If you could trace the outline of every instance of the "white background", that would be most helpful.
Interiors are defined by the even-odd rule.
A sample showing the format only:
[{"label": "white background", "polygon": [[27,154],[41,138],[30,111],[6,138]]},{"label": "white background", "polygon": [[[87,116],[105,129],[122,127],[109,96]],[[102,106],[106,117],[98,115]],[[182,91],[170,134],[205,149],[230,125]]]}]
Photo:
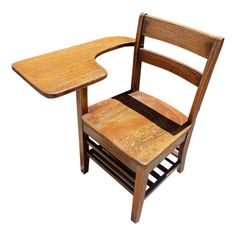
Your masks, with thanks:
[{"label": "white background", "polygon": [[[146,0],[94,1],[62,0],[52,1],[9,0],[0,2],[0,236],[25,235],[140,235],[150,234],[159,235],[236,235],[235,222],[236,217],[235,170],[236,160],[234,147],[235,135],[235,50],[236,35],[235,28],[235,8],[232,1],[210,1],[204,0],[194,1]],[[91,162],[89,174],[83,175],[80,171],[75,102],[75,93],[56,99],[47,99],[39,94],[11,70],[11,64],[18,60],[74,45],[105,36],[121,35],[135,37],[139,12],[144,12],[184,24],[218,35],[224,36],[226,40],[211,81],[200,112],[189,150],[185,171],[181,175],[175,173],[145,201],[141,221],[134,225],[130,220],[131,205],[132,201],[131,195],[96,165]],[[98,58],[98,62],[108,70],[109,74],[107,79],[89,88],[89,103],[93,103],[129,89],[132,59],[132,48],[112,52]],[[151,69],[143,75],[141,87],[145,91],[169,101],[183,111],[187,110],[186,104],[192,92],[189,83],[164,75],[160,69],[156,75]]]}]

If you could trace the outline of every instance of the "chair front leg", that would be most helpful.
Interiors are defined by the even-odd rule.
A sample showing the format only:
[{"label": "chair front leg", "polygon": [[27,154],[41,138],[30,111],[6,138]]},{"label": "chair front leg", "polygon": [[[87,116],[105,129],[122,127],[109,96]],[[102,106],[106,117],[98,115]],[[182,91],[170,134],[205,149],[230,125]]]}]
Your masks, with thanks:
[{"label": "chair front leg", "polygon": [[132,211],[131,220],[136,223],[139,221],[142,209],[143,203],[145,198],[145,194],[148,176],[148,174],[142,167],[138,167],[136,172],[135,185],[134,189],[133,200]]},{"label": "chair front leg", "polygon": [[83,131],[83,126],[82,115],[88,112],[87,92],[87,87],[86,87],[76,91],[77,110],[78,122],[79,143],[80,149],[80,160],[81,170],[84,174],[88,172],[89,166],[89,158],[87,154],[88,148],[88,146],[87,141],[88,137]]},{"label": "chair front leg", "polygon": [[88,172],[89,168],[89,158],[87,154],[88,146],[87,142],[88,136],[84,133],[83,133],[79,135],[79,139],[80,155],[80,160],[81,172],[85,174]]}]

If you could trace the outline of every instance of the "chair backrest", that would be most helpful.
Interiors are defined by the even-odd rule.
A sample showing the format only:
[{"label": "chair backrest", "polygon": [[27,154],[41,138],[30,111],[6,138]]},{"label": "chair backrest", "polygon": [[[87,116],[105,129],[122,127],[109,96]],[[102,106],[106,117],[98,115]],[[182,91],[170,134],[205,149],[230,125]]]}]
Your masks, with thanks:
[{"label": "chair backrest", "polygon": [[[204,96],[212,73],[222,46],[224,39],[221,37],[217,37],[182,25],[171,22],[142,13],[139,18],[134,55],[131,90],[135,91],[139,89],[141,69],[142,62],[148,63],[169,71],[183,78],[198,87],[190,112],[188,119],[190,122],[194,122],[201,105]],[[201,72],[185,64],[173,59],[146,49],[144,47],[144,41],[145,37],[149,37],[155,39],[163,41],[190,51],[198,55],[207,59],[203,72]]]}]

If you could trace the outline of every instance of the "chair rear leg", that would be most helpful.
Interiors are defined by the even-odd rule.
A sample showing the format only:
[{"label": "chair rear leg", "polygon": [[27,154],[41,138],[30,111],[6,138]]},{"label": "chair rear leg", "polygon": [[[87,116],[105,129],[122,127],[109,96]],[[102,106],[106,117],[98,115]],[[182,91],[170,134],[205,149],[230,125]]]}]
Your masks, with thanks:
[{"label": "chair rear leg", "polygon": [[193,129],[193,126],[190,131],[188,133],[185,140],[180,146],[179,150],[179,154],[178,155],[180,160],[180,164],[177,170],[180,173],[182,173],[184,169],[186,158],[187,153],[189,145],[190,142]]},{"label": "chair rear leg", "polygon": [[146,173],[144,169],[140,167],[138,167],[136,173],[135,184],[134,188],[133,201],[132,209],[131,220],[136,223],[139,221],[142,209],[143,203],[145,198],[146,184],[147,186],[148,173]]}]

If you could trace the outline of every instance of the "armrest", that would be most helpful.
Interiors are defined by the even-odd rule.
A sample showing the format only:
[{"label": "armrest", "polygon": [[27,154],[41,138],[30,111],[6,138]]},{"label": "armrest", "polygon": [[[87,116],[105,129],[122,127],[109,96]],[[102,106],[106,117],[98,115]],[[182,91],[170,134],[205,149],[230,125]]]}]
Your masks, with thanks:
[{"label": "armrest", "polygon": [[13,70],[25,80],[34,88],[43,95],[49,98],[53,98],[58,97],[87,86],[106,78],[107,74],[106,70],[103,68],[95,61],[96,57],[106,52],[125,46],[135,46],[135,40],[127,37],[107,37],[83,44],[50,53],[27,59],[17,62],[12,65]]}]

